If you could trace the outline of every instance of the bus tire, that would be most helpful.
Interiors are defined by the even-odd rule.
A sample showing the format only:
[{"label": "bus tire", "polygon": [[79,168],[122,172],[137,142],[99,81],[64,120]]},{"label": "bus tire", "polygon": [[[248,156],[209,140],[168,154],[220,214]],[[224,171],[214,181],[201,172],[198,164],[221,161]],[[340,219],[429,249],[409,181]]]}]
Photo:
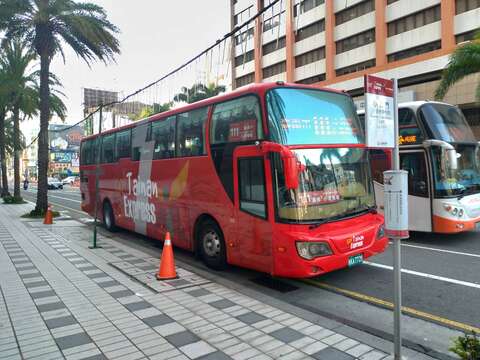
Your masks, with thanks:
[{"label": "bus tire", "polygon": [[227,265],[226,258],[226,248],[224,238],[221,230],[215,222],[211,220],[205,220],[200,226],[199,237],[198,242],[199,240],[198,246],[201,257],[204,263],[209,267],[215,270],[221,270],[225,269]]},{"label": "bus tire", "polygon": [[115,219],[112,207],[109,201],[105,201],[103,207],[103,222],[105,226],[106,229],[111,232],[116,232],[117,228],[115,224]]}]

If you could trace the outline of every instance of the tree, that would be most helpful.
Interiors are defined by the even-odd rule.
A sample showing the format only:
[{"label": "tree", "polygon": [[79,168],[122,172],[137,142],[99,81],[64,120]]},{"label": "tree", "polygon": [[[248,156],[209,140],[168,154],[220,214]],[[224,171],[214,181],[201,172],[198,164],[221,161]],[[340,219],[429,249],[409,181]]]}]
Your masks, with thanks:
[{"label": "tree", "polygon": [[161,113],[170,110],[174,103],[170,102],[166,102],[168,103],[158,104],[160,103],[154,103],[153,106],[147,106],[141,109],[138,113],[134,114],[131,116],[131,120],[135,121],[143,119],[159,113]]},{"label": "tree", "polygon": [[[454,52],[450,56],[448,65],[443,72],[441,81],[435,92],[435,99],[440,100],[444,98],[451,86],[453,85],[468,75],[475,73],[480,72],[480,30],[475,35],[473,40],[458,46]],[[476,97],[479,102],[480,100],[480,82],[476,89]]]},{"label": "tree", "polygon": [[5,43],[0,62],[0,66],[3,70],[4,74],[4,80],[1,85],[4,89],[3,93],[5,94],[7,103],[13,115],[13,143],[14,147],[13,151],[14,163],[14,198],[20,198],[20,154],[22,150],[20,140],[21,135],[19,127],[20,119],[20,112],[24,112],[25,116],[30,116],[36,111],[37,95],[34,88],[38,76],[36,72],[30,70],[32,61],[37,57],[33,52],[28,52],[20,40],[15,39]]},{"label": "tree", "polygon": [[71,0],[0,0],[0,30],[4,30],[6,38],[23,38],[40,58],[40,131],[38,141],[38,186],[36,206],[34,212],[39,213],[44,213],[48,205],[47,190],[48,152],[48,126],[50,114],[50,89],[49,85],[50,65],[53,57],[59,53],[64,56],[63,48],[67,45],[81,58],[88,64],[97,59],[107,62],[114,59],[115,54],[120,52],[118,39],[114,36],[118,33],[117,27],[109,21],[103,7],[90,3],[77,3]]},{"label": "tree", "polygon": [[174,102],[181,102],[192,103],[215,96],[223,92],[227,89],[222,85],[218,86],[214,83],[210,83],[207,85],[200,83],[195,83],[191,88],[183,87],[181,88],[181,92],[174,96]]},{"label": "tree", "polygon": [[[5,125],[5,118],[8,110],[7,105],[7,98],[6,87],[0,85],[0,156],[1,168],[0,166],[2,180],[1,183],[2,190],[0,195],[3,197],[9,195],[7,174],[6,163],[6,148]],[[4,84],[6,79],[5,70],[0,66],[0,84]]]}]

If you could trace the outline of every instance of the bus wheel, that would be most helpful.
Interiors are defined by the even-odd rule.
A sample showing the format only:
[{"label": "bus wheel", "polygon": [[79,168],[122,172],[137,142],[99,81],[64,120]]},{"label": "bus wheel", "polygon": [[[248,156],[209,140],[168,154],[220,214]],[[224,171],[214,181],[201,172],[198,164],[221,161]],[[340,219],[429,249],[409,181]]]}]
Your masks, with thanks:
[{"label": "bus wheel", "polygon": [[103,209],[103,221],[105,226],[108,231],[114,232],[116,229],[115,221],[112,207],[108,201],[107,200],[104,204]]},{"label": "bus wheel", "polygon": [[218,225],[214,221],[207,220],[201,225],[201,229],[199,233],[199,247],[202,259],[207,266],[216,270],[222,270],[226,268],[226,250],[223,235]]}]

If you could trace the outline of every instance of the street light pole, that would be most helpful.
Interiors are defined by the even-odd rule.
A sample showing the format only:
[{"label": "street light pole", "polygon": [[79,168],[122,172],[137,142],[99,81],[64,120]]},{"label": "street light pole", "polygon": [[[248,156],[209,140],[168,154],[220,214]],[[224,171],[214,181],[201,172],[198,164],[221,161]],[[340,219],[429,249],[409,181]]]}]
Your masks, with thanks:
[{"label": "street light pole", "polygon": [[[97,246],[97,230],[98,214],[99,192],[99,171],[100,171],[99,167],[101,151],[101,136],[102,128],[103,106],[101,103],[99,111],[99,129],[96,143],[95,176],[95,205],[94,210],[95,216],[94,221],[93,240],[93,244],[89,247],[92,249],[100,248],[100,246]],[[92,119],[92,131],[93,129],[93,117]]]}]

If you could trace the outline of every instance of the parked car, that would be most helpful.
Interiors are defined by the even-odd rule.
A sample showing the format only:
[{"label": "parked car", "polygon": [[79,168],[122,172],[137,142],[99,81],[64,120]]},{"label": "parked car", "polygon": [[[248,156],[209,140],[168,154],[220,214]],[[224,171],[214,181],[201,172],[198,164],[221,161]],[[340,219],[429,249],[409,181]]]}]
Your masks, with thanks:
[{"label": "parked car", "polygon": [[67,185],[72,185],[77,179],[78,181],[78,177],[74,176],[69,176],[62,180],[62,184],[64,185],[69,184]]},{"label": "parked car", "polygon": [[48,189],[63,189],[63,183],[57,178],[49,177],[47,181],[48,185]]}]

